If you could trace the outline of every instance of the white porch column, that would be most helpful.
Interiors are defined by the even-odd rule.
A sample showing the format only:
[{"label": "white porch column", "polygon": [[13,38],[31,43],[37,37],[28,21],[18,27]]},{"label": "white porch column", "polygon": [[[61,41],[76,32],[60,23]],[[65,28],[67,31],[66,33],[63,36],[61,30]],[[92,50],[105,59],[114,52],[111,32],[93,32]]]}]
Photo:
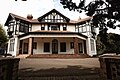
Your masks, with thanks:
[{"label": "white porch column", "polygon": [[91,53],[91,48],[90,43],[90,39],[89,37],[86,41],[87,50],[87,54],[90,55]]},{"label": "white porch column", "polygon": [[94,40],[94,46],[95,50],[94,55],[98,54],[97,53],[96,44],[96,40]]},{"label": "white porch column", "polygon": [[30,37],[29,40],[28,53],[29,55],[33,55],[33,46],[32,48],[33,44],[33,37]]},{"label": "white porch column", "polygon": [[8,41],[7,53],[9,53],[10,43],[10,38]]},{"label": "white porch column", "polygon": [[19,53],[18,43],[19,43],[18,41],[18,37],[16,35],[14,43],[14,51],[13,55],[16,56],[17,56],[18,52]]}]

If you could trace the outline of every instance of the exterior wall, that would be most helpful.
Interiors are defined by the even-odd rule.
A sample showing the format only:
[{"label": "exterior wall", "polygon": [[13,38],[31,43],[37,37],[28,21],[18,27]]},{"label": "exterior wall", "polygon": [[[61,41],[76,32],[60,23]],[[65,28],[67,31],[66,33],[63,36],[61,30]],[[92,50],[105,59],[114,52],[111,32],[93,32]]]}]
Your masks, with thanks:
[{"label": "exterior wall", "polygon": [[[16,37],[9,39],[8,44],[8,49],[7,53],[12,54],[12,56],[16,56],[19,51],[18,44],[19,46],[18,38]],[[12,51],[10,50],[11,46],[10,47],[11,43],[11,40],[14,40],[13,44],[14,42],[14,45],[12,46],[14,49]]]},{"label": "exterior wall", "polygon": [[[70,42],[73,42],[73,37],[78,37],[79,39],[79,43],[82,43],[82,46],[84,46],[84,42],[82,41],[85,40],[86,40],[87,54],[91,56],[95,55],[96,53],[96,46],[95,39],[91,38],[90,26],[86,26],[87,28],[87,29],[86,33],[81,33],[83,34],[89,37],[88,38],[87,40],[80,36],[72,35],[73,36],[63,35],[62,36],[60,35],[56,36],[58,35],[50,35],[52,36],[48,35],[41,35],[43,36],[39,35],[34,35],[30,37],[36,37],[34,38],[34,42],[37,42],[37,49],[33,49],[33,54],[52,54],[52,40],[56,38],[58,41],[58,53],[61,54],[67,54],[65,53],[70,54],[74,54],[74,49],[70,49]],[[13,54],[11,55],[16,56],[19,52],[19,38],[18,40],[17,35],[13,35],[15,36],[9,40],[8,43],[8,53]],[[44,49],[43,50],[44,46],[44,42],[49,42],[50,44],[50,52],[47,53],[46,51],[46,53],[43,51]],[[60,52],[60,42],[66,42],[66,52]],[[14,50],[15,51],[9,51],[10,43],[10,41],[11,39],[15,39]],[[35,25],[37,24],[33,25],[32,26],[32,31],[42,30],[41,29],[41,25],[39,24]],[[71,25],[67,25],[67,31],[69,31],[74,32],[75,30],[75,26]],[[91,51],[91,39],[94,40],[94,44],[95,50],[93,51]],[[28,43],[28,41],[27,37],[24,38],[23,36],[23,40],[22,49],[23,47],[24,49],[24,43]],[[63,30],[63,26],[61,25],[60,24],[60,28],[61,32]],[[48,26],[46,24],[45,26],[45,30],[47,30]],[[83,47],[83,53],[85,53],[84,51],[84,47]],[[22,54],[23,52],[23,48],[22,50]],[[29,37],[31,36],[27,36]]]},{"label": "exterior wall", "polygon": [[75,25],[68,25],[67,27],[67,31],[74,32],[75,32]]},{"label": "exterior wall", "polygon": [[[34,31],[41,30],[41,25],[39,24],[33,24],[32,27],[32,31]],[[67,25],[67,31],[74,32],[75,32],[75,25]],[[49,25],[45,24],[45,31],[48,31],[48,26]],[[64,26],[60,25],[60,31],[63,31],[63,27]]]},{"label": "exterior wall", "polygon": [[[84,27],[86,27],[86,31],[81,32],[80,30],[78,31],[84,35],[85,35],[89,38],[86,40],[87,51],[88,55],[92,56],[97,54],[96,51],[96,42],[95,38],[92,38],[93,34],[91,32],[91,26],[89,25],[84,24],[78,27],[86,26]],[[91,50],[91,45],[92,47],[91,42],[91,40],[95,41],[94,42],[94,50]],[[77,29],[76,29],[77,31],[79,30]]]},{"label": "exterior wall", "polygon": [[[52,41],[53,39],[57,39],[58,41],[58,54],[65,54],[66,53],[71,54],[75,53],[73,51],[75,50],[71,49],[70,48],[70,42],[73,42],[73,39],[71,38],[65,38],[67,39],[59,38],[34,38],[34,42],[37,42],[37,49],[33,49],[33,54],[52,54]],[[50,52],[46,52],[42,51],[44,50],[44,42],[49,42],[50,44]],[[66,42],[66,52],[60,52],[60,42]]]},{"label": "exterior wall", "polygon": [[32,27],[32,31],[42,30],[41,29],[40,24],[33,24]]},{"label": "exterior wall", "polygon": [[[96,43],[95,39],[89,38],[87,40],[87,51],[88,55],[92,56],[97,54],[96,51]],[[95,41],[94,42],[94,50],[91,50],[91,40]]]},{"label": "exterior wall", "polygon": [[10,47],[11,44],[10,43],[12,39],[15,39],[13,38],[9,39],[8,43],[9,41],[8,46],[8,51],[7,52],[8,54],[12,54],[13,56],[14,53],[15,52],[10,50],[11,45]]},{"label": "exterior wall", "polygon": [[92,35],[90,34],[91,32],[90,26],[87,25],[86,28],[86,32],[82,32],[82,34],[87,36],[90,37]]}]

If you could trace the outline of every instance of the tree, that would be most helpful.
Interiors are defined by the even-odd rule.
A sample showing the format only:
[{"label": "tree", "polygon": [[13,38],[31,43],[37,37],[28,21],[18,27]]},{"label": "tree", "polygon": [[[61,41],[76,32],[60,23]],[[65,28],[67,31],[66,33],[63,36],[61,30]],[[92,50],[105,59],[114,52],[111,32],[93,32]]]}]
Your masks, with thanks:
[{"label": "tree", "polygon": [[2,25],[0,23],[0,48],[3,47],[4,47],[4,46],[7,41],[7,37]]},{"label": "tree", "polygon": [[[116,54],[120,54],[120,35],[117,34],[114,34],[114,33],[106,33],[106,36],[104,37],[100,32],[97,37],[96,46],[97,47],[97,52],[98,54],[103,54],[103,53],[116,53]],[[106,38],[105,38],[106,37]]]},{"label": "tree", "polygon": [[105,29],[110,28],[116,29],[114,28],[119,27],[120,27],[120,24],[115,24],[118,23],[120,20],[120,0],[94,0],[92,1],[88,4],[86,4],[86,0],[80,0],[80,1],[79,5],[75,5],[77,4],[71,0],[60,0],[60,2],[63,6],[63,8],[68,8],[71,12],[71,10],[75,11],[79,11],[77,12],[82,13],[83,11],[87,13],[86,14],[87,16],[91,16],[93,17],[91,25],[95,27],[99,27],[99,30],[102,31]]},{"label": "tree", "polygon": [[103,42],[100,41],[100,38],[102,37],[98,36],[97,35],[96,46],[97,50],[97,54],[100,55],[104,53],[106,49],[106,47],[103,43]]}]

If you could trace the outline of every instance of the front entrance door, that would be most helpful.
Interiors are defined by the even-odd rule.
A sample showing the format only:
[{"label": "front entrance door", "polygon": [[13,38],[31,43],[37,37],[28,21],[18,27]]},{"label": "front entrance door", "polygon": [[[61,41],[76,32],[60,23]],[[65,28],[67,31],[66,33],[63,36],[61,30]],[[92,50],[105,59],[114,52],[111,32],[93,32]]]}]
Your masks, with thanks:
[{"label": "front entrance door", "polygon": [[28,43],[24,43],[23,55],[24,54],[28,54]]},{"label": "front entrance door", "polygon": [[58,40],[54,39],[53,41],[52,39],[52,54],[58,54]]}]

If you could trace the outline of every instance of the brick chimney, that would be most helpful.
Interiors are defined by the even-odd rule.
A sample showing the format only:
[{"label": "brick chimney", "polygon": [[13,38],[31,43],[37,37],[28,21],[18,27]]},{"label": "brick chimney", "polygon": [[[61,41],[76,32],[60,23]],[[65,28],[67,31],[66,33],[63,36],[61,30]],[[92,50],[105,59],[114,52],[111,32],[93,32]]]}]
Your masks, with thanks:
[{"label": "brick chimney", "polygon": [[32,20],[33,18],[32,14],[28,14],[27,17],[27,19]]}]

